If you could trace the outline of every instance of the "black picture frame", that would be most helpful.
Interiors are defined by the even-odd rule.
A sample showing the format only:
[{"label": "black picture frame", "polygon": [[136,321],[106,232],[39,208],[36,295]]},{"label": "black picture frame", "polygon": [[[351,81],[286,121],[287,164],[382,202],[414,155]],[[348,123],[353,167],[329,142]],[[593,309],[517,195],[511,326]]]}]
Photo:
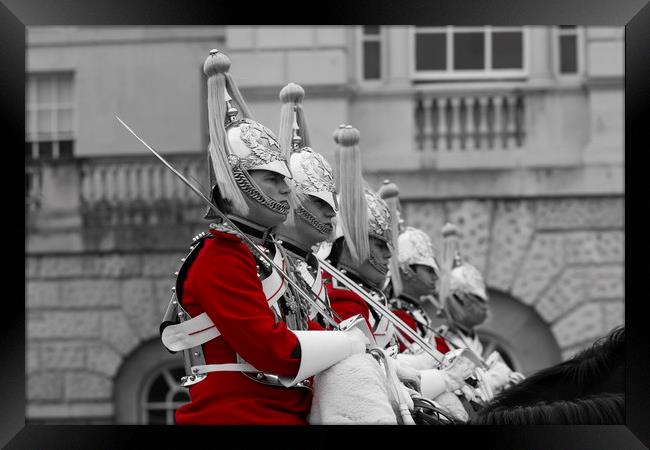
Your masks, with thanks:
[{"label": "black picture frame", "polygon": [[24,139],[25,26],[52,25],[246,24],[272,21],[277,24],[397,24],[516,25],[580,25],[625,26],[625,112],[625,235],[626,239],[625,258],[626,292],[625,317],[627,340],[626,401],[626,426],[440,427],[311,427],[285,428],[118,426],[69,426],[25,425],[25,308],[18,295],[8,295],[13,289],[13,273],[18,265],[7,251],[2,326],[0,376],[0,444],[10,448],[134,448],[142,445],[170,447],[191,446],[204,441],[231,448],[235,439],[246,449],[255,445],[329,447],[349,444],[349,439],[359,436],[364,445],[386,444],[395,438],[408,445],[417,441],[453,448],[471,445],[479,448],[522,449],[635,449],[650,446],[650,338],[643,308],[647,296],[642,262],[647,252],[647,238],[643,232],[644,220],[632,217],[643,211],[644,191],[641,156],[648,149],[648,112],[650,101],[650,7],[647,0],[552,0],[543,2],[531,0],[451,0],[441,1],[339,0],[310,5],[292,1],[258,3],[244,8],[240,3],[211,0],[186,2],[163,0],[134,1],[32,0],[1,0],[0,7],[0,107],[4,126],[2,175],[5,215],[3,226],[6,242],[17,242],[19,222],[11,213],[19,210],[19,197],[14,193],[20,174],[15,168]]}]

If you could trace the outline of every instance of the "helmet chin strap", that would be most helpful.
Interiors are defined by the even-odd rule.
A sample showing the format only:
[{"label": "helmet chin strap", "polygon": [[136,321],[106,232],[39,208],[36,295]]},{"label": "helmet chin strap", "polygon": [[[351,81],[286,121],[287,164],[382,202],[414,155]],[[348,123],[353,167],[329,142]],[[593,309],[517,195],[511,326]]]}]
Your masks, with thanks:
[{"label": "helmet chin strap", "polygon": [[[423,281],[411,267],[412,266],[405,265],[400,268],[403,278],[411,283],[417,283],[421,288],[422,286],[424,293],[420,295],[435,294],[435,282],[430,284]],[[406,288],[406,285],[403,287]]]},{"label": "helmet chin strap", "polygon": [[270,210],[278,214],[286,215],[289,213],[290,207],[286,204],[281,203],[274,200],[263,192],[257,185],[248,172],[236,166],[232,171],[236,182],[240,189],[250,198]]},{"label": "helmet chin strap", "polygon": [[[381,264],[373,254],[371,249],[368,254],[367,260],[374,269],[383,274],[386,275],[388,271],[388,264]],[[386,242],[383,238],[380,238],[372,233],[370,236],[379,240]],[[388,244],[388,245],[390,249],[390,244]]]},{"label": "helmet chin strap", "polygon": [[321,222],[311,213],[305,208],[300,204],[296,209],[297,216],[321,234],[325,236],[329,236],[333,229],[332,225]]},{"label": "helmet chin strap", "polygon": [[368,256],[367,260],[374,269],[381,273],[385,275],[387,272],[387,265],[383,265],[373,256],[372,251],[371,251]]}]

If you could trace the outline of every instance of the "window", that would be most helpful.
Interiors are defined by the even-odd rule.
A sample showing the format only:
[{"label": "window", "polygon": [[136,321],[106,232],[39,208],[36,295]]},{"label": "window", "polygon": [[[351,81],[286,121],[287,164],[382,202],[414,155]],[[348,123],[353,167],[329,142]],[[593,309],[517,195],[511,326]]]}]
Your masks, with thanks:
[{"label": "window", "polygon": [[26,135],[25,156],[26,160],[61,158],[72,158],[74,151],[74,116],[73,93],[73,73],[49,73],[47,74],[30,74],[27,79],[26,100]]},{"label": "window", "polygon": [[362,80],[379,80],[381,77],[381,26],[362,26]]},{"label": "window", "polygon": [[489,26],[479,27],[429,27],[417,26],[412,29],[412,77],[417,80],[476,79],[493,78],[523,78],[527,73],[526,61],[526,29],[519,27],[493,27]]},{"label": "window", "polygon": [[182,352],[172,354],[162,345],[159,338],[153,338],[134,349],[124,361],[114,379],[115,419],[115,424],[174,424],[174,411],[189,400],[187,388],[180,387],[180,378],[185,375]]},{"label": "window", "polygon": [[555,60],[556,72],[558,76],[563,77],[575,75],[579,75],[582,69],[581,53],[580,51],[582,40],[582,34],[580,30],[577,26],[567,25],[563,25],[555,28],[555,45],[556,51]]},{"label": "window", "polygon": [[181,406],[190,401],[188,389],[180,386],[180,378],[185,375],[184,366],[174,365],[168,365],[153,373],[153,374],[147,381],[142,392],[142,419],[141,423],[155,425],[171,425],[175,424],[175,411]]}]

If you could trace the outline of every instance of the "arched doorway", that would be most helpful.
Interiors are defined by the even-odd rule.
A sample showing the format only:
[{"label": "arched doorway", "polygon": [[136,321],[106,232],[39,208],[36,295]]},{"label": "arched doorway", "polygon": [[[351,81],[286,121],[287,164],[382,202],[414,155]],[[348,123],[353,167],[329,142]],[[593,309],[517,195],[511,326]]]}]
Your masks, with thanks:
[{"label": "arched doorway", "polygon": [[477,331],[486,341],[504,350],[504,357],[507,355],[513,359],[516,369],[527,376],[539,370],[559,363],[562,359],[560,349],[548,325],[533,308],[524,304],[507,294],[497,291],[490,290],[488,293],[490,297],[490,314],[487,320]]},{"label": "arched doorway", "polygon": [[158,338],[142,344],[126,358],[115,379],[114,391],[116,418],[116,424],[144,424],[161,425],[174,423],[174,411],[189,400],[188,390],[180,386],[179,380],[185,373],[183,365],[182,353],[171,354],[164,347]]}]

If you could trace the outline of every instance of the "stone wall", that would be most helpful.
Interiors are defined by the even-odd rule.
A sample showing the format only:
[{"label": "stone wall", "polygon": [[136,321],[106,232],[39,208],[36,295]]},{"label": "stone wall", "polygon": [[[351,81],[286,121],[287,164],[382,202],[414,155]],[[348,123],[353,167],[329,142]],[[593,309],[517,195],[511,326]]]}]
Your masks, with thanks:
[{"label": "stone wall", "polygon": [[176,272],[187,250],[179,247],[178,251],[138,252],[114,252],[56,255],[30,255],[26,261],[27,351],[26,360],[28,419],[75,419],[112,421],[114,410],[114,379],[123,362],[142,343],[159,335],[158,327],[169,301]]},{"label": "stone wall", "polygon": [[447,221],[453,221],[462,231],[461,248],[464,258],[484,272],[488,287],[506,293],[534,309],[551,330],[566,359],[624,321],[624,199],[620,196],[595,198],[423,201],[403,203],[402,210],[407,224],[423,229],[433,238],[436,248],[441,249],[441,227]]}]

